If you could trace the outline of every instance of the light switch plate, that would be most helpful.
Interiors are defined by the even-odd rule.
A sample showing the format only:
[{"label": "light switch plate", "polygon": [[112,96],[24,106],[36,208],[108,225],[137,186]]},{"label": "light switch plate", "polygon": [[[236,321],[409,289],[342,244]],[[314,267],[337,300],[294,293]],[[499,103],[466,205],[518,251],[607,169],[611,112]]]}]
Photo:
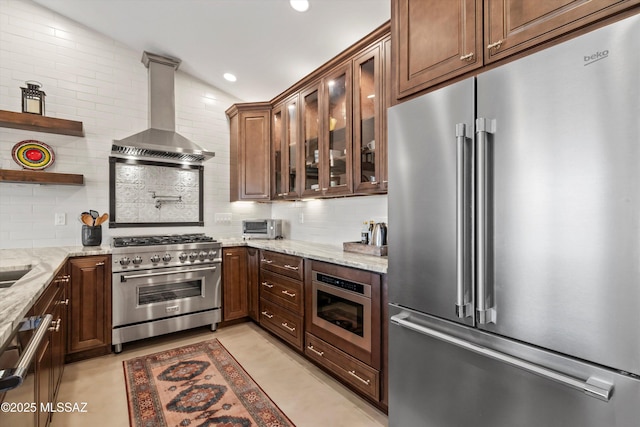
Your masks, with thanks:
[{"label": "light switch plate", "polygon": [[223,222],[230,223],[232,219],[232,214],[230,213],[216,213],[214,219],[215,223],[221,223]]}]

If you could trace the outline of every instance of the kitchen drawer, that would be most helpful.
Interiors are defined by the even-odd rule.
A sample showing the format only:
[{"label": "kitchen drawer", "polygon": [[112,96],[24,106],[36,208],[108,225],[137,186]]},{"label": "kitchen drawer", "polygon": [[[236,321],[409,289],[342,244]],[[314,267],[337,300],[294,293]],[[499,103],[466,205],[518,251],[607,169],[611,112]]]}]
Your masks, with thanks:
[{"label": "kitchen drawer", "polygon": [[261,271],[260,292],[261,297],[302,316],[304,313],[304,298],[302,282],[267,271]]},{"label": "kitchen drawer", "polygon": [[297,349],[302,351],[303,347],[303,317],[294,314],[262,298],[260,306],[260,322],[261,326],[267,329],[291,344]]},{"label": "kitchen drawer", "polygon": [[374,369],[309,333],[306,333],[306,343],[304,351],[306,356],[317,362],[366,395],[378,402],[380,397],[380,387],[379,382],[380,372]]},{"label": "kitchen drawer", "polygon": [[260,264],[262,269],[278,273],[296,279],[303,280],[303,258],[291,255],[267,251],[261,251]]}]

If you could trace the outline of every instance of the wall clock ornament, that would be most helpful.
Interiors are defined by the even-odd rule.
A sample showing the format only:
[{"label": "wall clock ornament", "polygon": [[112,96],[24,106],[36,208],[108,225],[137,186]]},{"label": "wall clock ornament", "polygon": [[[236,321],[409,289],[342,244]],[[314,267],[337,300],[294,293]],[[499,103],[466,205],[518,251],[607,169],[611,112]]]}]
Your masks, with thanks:
[{"label": "wall clock ornament", "polygon": [[24,140],[14,145],[12,152],[12,157],[14,161],[25,169],[36,170],[42,170],[54,164],[55,156],[53,149],[45,143],[35,140]]}]

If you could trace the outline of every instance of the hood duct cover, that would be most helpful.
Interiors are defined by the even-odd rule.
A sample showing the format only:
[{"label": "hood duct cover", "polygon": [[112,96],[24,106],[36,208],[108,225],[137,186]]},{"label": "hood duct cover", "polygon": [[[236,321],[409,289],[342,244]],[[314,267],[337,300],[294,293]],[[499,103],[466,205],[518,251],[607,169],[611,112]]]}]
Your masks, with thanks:
[{"label": "hood duct cover", "polygon": [[112,147],[112,155],[157,158],[190,162],[201,162],[215,156],[215,153],[207,151],[181,135],[175,132],[175,72],[180,64],[180,60],[144,52],[142,61],[149,71],[149,124],[150,128],[121,140],[114,140]]}]

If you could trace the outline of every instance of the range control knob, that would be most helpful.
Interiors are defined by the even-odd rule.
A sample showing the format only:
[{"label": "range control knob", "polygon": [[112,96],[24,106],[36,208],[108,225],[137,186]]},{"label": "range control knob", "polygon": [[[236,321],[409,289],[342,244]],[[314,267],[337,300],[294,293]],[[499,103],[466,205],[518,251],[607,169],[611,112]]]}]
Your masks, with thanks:
[{"label": "range control knob", "polygon": [[165,254],[162,258],[163,261],[165,262],[169,262],[172,258],[172,257],[169,253]]},{"label": "range control knob", "polygon": [[208,253],[208,258],[213,259],[216,257],[217,253],[217,251],[211,250]]},{"label": "range control knob", "polygon": [[183,262],[187,260],[188,255],[186,253],[182,252],[179,256],[179,260]]},{"label": "range control knob", "polygon": [[138,256],[136,256],[133,260],[133,264],[137,265],[141,264],[143,260],[142,257]]},{"label": "range control knob", "polygon": [[198,254],[195,252],[191,252],[189,255],[189,259],[193,261],[194,260],[198,257]]},{"label": "range control knob", "polygon": [[198,256],[199,256],[200,259],[203,260],[207,257],[207,252],[203,251],[200,251]]},{"label": "range control knob", "polygon": [[160,260],[160,256],[156,254],[157,255],[153,255],[150,259],[152,263],[158,263]]},{"label": "range control knob", "polygon": [[124,266],[125,265],[129,265],[130,263],[130,259],[128,257],[124,257],[120,259],[119,263]]}]

